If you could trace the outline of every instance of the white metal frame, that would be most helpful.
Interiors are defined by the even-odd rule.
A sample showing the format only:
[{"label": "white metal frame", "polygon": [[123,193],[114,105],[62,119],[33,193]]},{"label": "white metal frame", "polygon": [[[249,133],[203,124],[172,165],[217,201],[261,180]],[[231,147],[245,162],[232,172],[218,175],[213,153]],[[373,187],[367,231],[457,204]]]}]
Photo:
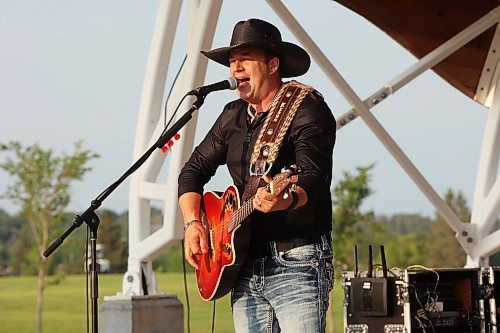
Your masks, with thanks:
[{"label": "white metal frame", "polygon": [[[458,239],[468,256],[467,266],[477,266],[487,263],[486,258],[500,249],[500,231],[490,233],[500,213],[500,181],[497,174],[498,170],[500,146],[500,90],[495,90],[498,79],[498,56],[489,57],[487,63],[489,70],[482,80],[483,91],[487,90],[488,94],[478,93],[477,97],[483,104],[490,95],[492,102],[485,131],[478,172],[471,219],[470,223],[463,223],[446,204],[385,129],[370,112],[371,108],[441,61],[490,27],[498,23],[500,18],[500,7],[496,8],[442,45],[431,52],[363,101],[349,85],[280,0],[266,0],[269,5],[287,26],[353,108],[338,118],[338,130],[359,116],[363,120],[456,233]],[[181,133],[184,137],[174,152],[166,157],[158,152],[132,178],[130,193],[129,224],[129,251],[128,270],[123,279],[123,295],[141,295],[145,292],[141,282],[143,274],[150,294],[156,293],[156,283],[150,262],[173,240],[182,238],[182,223],[178,212],[176,194],[178,172],[193,149],[195,126],[191,125]],[[162,0],[157,19],[144,86],[137,128],[134,156],[138,158],[148,146],[154,142],[162,130],[161,103],[175,31],[178,22],[182,0]],[[223,0],[189,0],[189,25],[187,62],[167,104],[169,113],[185,91],[203,83],[207,62],[198,51],[210,48]],[[150,209],[151,200],[162,200],[165,205],[164,223],[162,228],[154,233],[150,231],[151,222]],[[164,160],[168,160],[168,175],[166,184],[155,183]],[[498,50],[500,37],[495,36],[492,48]]]},{"label": "white metal frame", "polygon": [[[147,289],[148,294],[156,294],[156,283],[151,264],[155,257],[173,241],[183,238],[182,225],[177,207],[177,177],[180,169],[192,150],[196,125],[196,114],[191,121],[180,133],[183,138],[176,149],[166,155],[158,151],[131,177],[129,201],[129,248],[128,269],[123,278],[123,295],[143,295]],[[166,78],[176,30],[179,22],[182,0],[162,0],[158,12],[142,94],[134,150],[134,158],[137,159],[157,140],[163,129],[162,104]],[[180,100],[184,93],[203,83],[208,60],[200,55],[200,50],[211,48],[222,0],[203,1],[199,0],[190,0],[188,10],[187,59],[171,92],[171,97],[167,102],[167,120],[172,114],[176,103]],[[162,227],[153,233],[151,231],[151,200],[162,201],[165,206]],[[164,161],[168,161],[167,181],[163,184],[156,182]],[[147,286],[141,283],[144,276]]]}]

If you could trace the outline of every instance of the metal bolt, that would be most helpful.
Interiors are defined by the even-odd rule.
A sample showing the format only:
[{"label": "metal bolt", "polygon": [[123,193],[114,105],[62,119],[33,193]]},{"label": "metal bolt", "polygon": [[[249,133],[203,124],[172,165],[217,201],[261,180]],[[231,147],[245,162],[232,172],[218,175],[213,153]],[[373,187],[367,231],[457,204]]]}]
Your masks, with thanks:
[{"label": "metal bolt", "polygon": [[127,281],[130,283],[134,281],[132,280],[134,280],[132,275],[128,275],[127,277]]},{"label": "metal bolt", "polygon": [[462,236],[464,236],[464,237],[468,235],[468,232],[464,230],[463,232],[462,230]]},{"label": "metal bolt", "polygon": [[473,238],[472,237],[468,237],[467,240],[468,243],[472,243],[473,242]]}]

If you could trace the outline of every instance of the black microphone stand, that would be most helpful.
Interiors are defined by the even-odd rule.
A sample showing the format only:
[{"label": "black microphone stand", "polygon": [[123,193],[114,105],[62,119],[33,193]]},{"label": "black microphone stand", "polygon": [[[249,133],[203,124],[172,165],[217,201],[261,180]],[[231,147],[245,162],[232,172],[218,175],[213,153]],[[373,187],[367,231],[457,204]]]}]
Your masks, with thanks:
[{"label": "black microphone stand", "polygon": [[206,95],[199,94],[195,94],[196,100],[188,111],[176,122],[167,130],[161,134],[160,138],[116,181],[106,189],[95,199],[91,201],[91,204],[82,215],[76,215],[73,223],[66,231],[49,246],[43,254],[46,257],[50,256],[64,241],[75,229],[79,227],[85,222],[90,230],[91,260],[91,305],[92,333],[98,333],[98,274],[96,262],[97,229],[100,222],[99,218],[94,211],[100,207],[102,203],[124,180],[138,169],[148,159],[155,149],[160,149],[167,144],[168,141],[192,118],[192,114],[202,106]]}]

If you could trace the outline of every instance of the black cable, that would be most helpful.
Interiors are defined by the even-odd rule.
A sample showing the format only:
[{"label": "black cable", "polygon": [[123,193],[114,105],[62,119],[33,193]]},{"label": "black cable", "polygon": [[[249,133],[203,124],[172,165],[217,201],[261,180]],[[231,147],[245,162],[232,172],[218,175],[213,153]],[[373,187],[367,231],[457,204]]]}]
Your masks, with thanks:
[{"label": "black cable", "polygon": [[[167,123],[167,105],[174,86],[187,59],[187,55],[185,55],[181,65],[175,77],[165,101],[164,110],[164,129],[160,136],[167,132],[169,126],[177,113],[180,106],[184,100],[189,94],[185,94],[177,105],[173,113]],[[185,264],[184,239],[181,239],[181,244],[182,258],[183,268],[184,288],[186,300],[187,316],[187,325],[188,333],[191,333],[190,326],[190,309],[189,296],[187,282],[186,264]]]},{"label": "black cable", "polygon": [[185,63],[187,58],[187,56],[186,54],[177,73],[171,86],[165,102],[164,111],[164,127],[167,128],[170,123],[172,119],[172,117],[167,124],[167,121],[166,123],[167,104],[176,82]]},{"label": "black cable", "polygon": [[[177,113],[180,106],[186,97],[190,95],[186,94],[181,98],[181,99],[174,111],[169,120],[165,125],[161,135],[163,135],[168,129],[168,127],[173,120],[176,114]],[[165,110],[165,121],[166,119],[166,108]],[[165,103],[165,109],[167,105]]]},{"label": "black cable", "polygon": [[212,315],[212,323],[211,332],[214,333],[215,320],[216,308],[216,301],[214,298],[213,302]]},{"label": "black cable", "polygon": [[[187,321],[188,333],[190,333],[190,308],[188,291],[187,284],[187,277],[185,261],[184,242],[184,240],[181,240],[181,244],[183,263],[183,268],[184,284],[186,301],[187,313]],[[214,333],[215,322],[216,308],[216,301],[214,298],[213,302],[212,313],[212,321],[211,332]]]},{"label": "black cable", "polygon": [[[408,286],[409,288],[413,288],[415,298],[417,302],[420,307],[420,309],[416,309],[414,318],[417,322],[420,328],[425,332],[427,332],[426,328],[430,327],[431,328],[433,333],[435,333],[435,331],[429,311],[426,309],[430,295],[429,291],[427,292],[428,296],[428,298],[426,302],[426,306],[424,306],[418,294],[417,287],[413,284],[409,284]],[[422,321],[423,320],[428,323],[427,324]]]},{"label": "black cable", "polygon": [[186,301],[187,313],[187,321],[188,333],[190,333],[190,308],[188,291],[187,284],[186,269],[185,260],[184,243],[184,239],[182,239],[181,242],[183,268],[184,285]]}]

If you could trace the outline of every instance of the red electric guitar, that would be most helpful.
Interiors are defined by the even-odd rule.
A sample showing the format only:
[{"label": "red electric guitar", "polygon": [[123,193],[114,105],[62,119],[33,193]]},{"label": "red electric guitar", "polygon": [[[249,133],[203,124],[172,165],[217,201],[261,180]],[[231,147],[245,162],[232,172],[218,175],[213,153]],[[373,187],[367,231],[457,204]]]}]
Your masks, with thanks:
[{"label": "red electric guitar", "polygon": [[[205,193],[203,197],[204,209],[202,216],[202,221],[208,233],[209,252],[198,256],[200,264],[196,272],[197,283],[201,298],[208,301],[219,298],[225,295],[231,290],[238,275],[239,270],[245,259],[250,239],[250,230],[248,224],[242,222],[254,211],[253,202],[254,196],[241,204],[237,188],[231,184],[221,196],[211,192]],[[290,169],[275,176],[267,186],[275,196],[279,196],[297,181],[297,174]]]}]

